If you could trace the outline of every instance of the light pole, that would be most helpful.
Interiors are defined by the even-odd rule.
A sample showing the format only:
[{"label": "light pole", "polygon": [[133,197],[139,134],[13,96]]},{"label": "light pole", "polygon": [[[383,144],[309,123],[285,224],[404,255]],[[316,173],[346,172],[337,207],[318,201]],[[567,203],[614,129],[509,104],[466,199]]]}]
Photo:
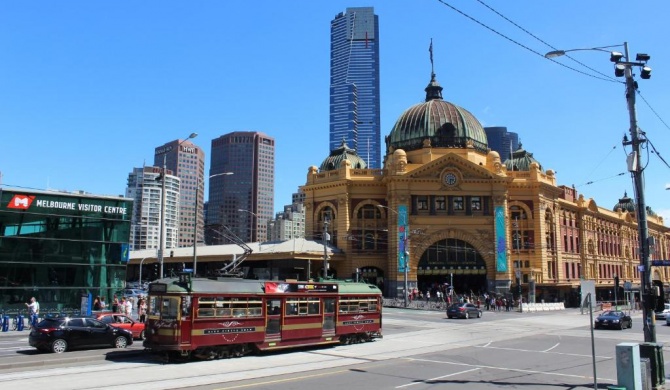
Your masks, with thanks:
[{"label": "light pole", "polygon": [[616,273],[613,275],[614,279],[614,292],[615,308],[615,312],[617,309],[618,311],[617,289],[618,291],[619,283],[619,278],[617,274]]},{"label": "light pole", "polygon": [[[259,216],[255,213],[251,211],[244,209],[238,209],[238,212],[245,212],[251,215],[252,217],[252,221],[250,229],[250,242],[254,242],[254,226],[256,226],[256,233],[257,231],[257,226],[259,218]],[[257,236],[256,238],[260,243],[260,240]]]},{"label": "light pole", "polygon": [[[163,163],[161,177],[162,181],[161,192],[160,224],[160,248],[157,255],[160,266],[160,271],[159,279],[162,279],[164,274],[164,260],[166,227],[165,220],[166,194],[166,160],[168,149],[163,152]],[[197,137],[197,133],[192,133],[185,139],[177,144],[177,148],[184,142],[190,139]]]},{"label": "light pole", "polygon": [[328,262],[327,243],[329,238],[327,230],[329,222],[328,217],[324,217],[323,228],[323,236],[324,256],[323,271],[324,279],[328,279]]},{"label": "light pole", "polygon": [[[403,276],[404,294],[403,292],[404,300],[404,307],[408,307],[408,293],[409,295],[408,286],[408,255],[409,253],[407,249],[408,247],[407,226],[406,221],[402,221],[403,225],[403,236],[402,241],[403,247],[401,248],[400,242],[398,245],[398,254],[404,259],[403,264]],[[401,219],[400,213],[393,209],[389,207],[382,205],[377,205],[377,207],[384,208],[391,211],[396,215],[399,220]],[[405,253],[402,253],[403,249]],[[453,284],[453,278],[452,281]]]},{"label": "light pole", "polygon": [[[195,197],[195,206],[194,227],[193,234],[194,238],[193,245],[193,276],[195,277],[197,274],[197,237],[198,215],[198,210],[199,188],[203,184],[198,177],[198,182],[196,186]],[[228,175],[232,175],[234,172],[225,172],[216,174],[208,176],[208,179],[219,176]]]},{"label": "light pole", "polygon": [[142,268],[143,262],[147,259],[152,257],[153,256],[148,256],[143,258],[142,258],[139,265],[139,285],[141,289],[142,287]]},{"label": "light pole", "polygon": [[653,303],[652,280],[649,257],[649,245],[647,221],[643,182],[643,167],[640,154],[640,145],[647,140],[640,137],[640,130],[637,125],[635,106],[635,100],[637,84],[633,76],[633,66],[641,69],[640,78],[649,79],[651,75],[651,68],[645,65],[650,58],[649,54],[637,53],[635,62],[629,61],[628,45],[625,41],[622,45],[617,45],[598,47],[587,49],[557,50],[547,53],[544,57],[551,58],[563,55],[568,51],[585,50],[607,51],[603,49],[624,46],[624,53],[614,51],[610,52],[610,60],[615,63],[615,77],[625,77],[625,93],[629,117],[629,130],[631,137],[631,142],[624,135],[623,146],[632,145],[632,151],[627,157],[628,169],[633,177],[636,199],[640,260],[641,280],[643,311],[643,328],[645,342],[656,342],[656,338]]}]

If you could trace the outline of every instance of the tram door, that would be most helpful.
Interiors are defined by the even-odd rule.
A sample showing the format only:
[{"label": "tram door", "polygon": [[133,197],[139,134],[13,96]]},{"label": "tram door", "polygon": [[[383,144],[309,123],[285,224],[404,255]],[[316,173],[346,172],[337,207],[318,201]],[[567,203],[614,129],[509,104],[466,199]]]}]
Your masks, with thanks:
[{"label": "tram door", "polygon": [[266,302],[267,321],[266,324],[266,339],[272,339],[281,337],[281,299],[268,299]]},{"label": "tram door", "polygon": [[323,335],[331,335],[335,333],[335,298],[324,298],[324,308],[323,331]]}]

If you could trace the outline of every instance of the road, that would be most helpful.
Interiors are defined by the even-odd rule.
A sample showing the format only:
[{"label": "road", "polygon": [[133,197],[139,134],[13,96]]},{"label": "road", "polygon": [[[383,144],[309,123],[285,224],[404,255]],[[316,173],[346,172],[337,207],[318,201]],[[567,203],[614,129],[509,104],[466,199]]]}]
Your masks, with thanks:
[{"label": "road", "polygon": [[[384,339],[370,343],[267,354],[234,359],[165,365],[145,358],[140,352],[139,343],[133,346],[138,349],[121,351],[110,349],[69,352],[61,355],[39,354],[24,348],[27,338],[0,338],[0,386],[11,386],[18,382],[34,388],[63,389],[173,389],[189,387],[199,389],[293,389],[316,388],[320,390],[367,389],[476,389],[522,388],[529,389],[593,389],[594,385],[589,322],[589,317],[574,310],[536,313],[485,313],[483,318],[466,320],[446,319],[445,313],[384,308]],[[632,330],[595,330],[597,381],[601,390],[616,383],[615,346],[621,342],[642,342],[643,336],[640,315],[636,314]],[[658,342],[670,345],[670,328],[660,324],[656,327]],[[669,357],[664,349],[666,363]]]}]

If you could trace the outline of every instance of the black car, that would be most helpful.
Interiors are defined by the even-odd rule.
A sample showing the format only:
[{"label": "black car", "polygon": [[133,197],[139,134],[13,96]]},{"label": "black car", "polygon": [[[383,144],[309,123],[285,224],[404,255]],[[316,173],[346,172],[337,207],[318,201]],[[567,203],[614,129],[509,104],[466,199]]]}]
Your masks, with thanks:
[{"label": "black car", "polygon": [[55,353],[61,353],[71,349],[91,347],[108,346],[123,348],[133,343],[132,333],[127,330],[113,327],[95,319],[86,317],[60,317],[56,318],[46,318],[40,322],[31,331],[29,337],[29,345],[41,351],[51,351]]},{"label": "black car", "polygon": [[621,311],[605,311],[596,318],[594,322],[594,329],[603,328],[615,328],[621,330],[625,328],[632,328],[632,318]]},{"label": "black car", "polygon": [[469,319],[467,318],[475,317],[479,318],[482,317],[482,311],[473,304],[471,303],[454,303],[448,307],[446,313],[448,318],[450,319],[455,317]]}]

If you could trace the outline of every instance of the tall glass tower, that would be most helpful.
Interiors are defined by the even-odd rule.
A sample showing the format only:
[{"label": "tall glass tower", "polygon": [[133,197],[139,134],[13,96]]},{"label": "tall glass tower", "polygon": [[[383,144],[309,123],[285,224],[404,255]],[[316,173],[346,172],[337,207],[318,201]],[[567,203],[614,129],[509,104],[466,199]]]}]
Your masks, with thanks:
[{"label": "tall glass tower", "polygon": [[330,84],[330,129],[329,146],[331,151],[340,147],[344,139],[348,147],[356,149],[358,155],[365,160],[369,168],[381,168],[380,112],[379,30],[378,19],[372,7],[359,7],[357,8],[347,8],[345,12],[339,13],[331,22],[331,61]]}]

